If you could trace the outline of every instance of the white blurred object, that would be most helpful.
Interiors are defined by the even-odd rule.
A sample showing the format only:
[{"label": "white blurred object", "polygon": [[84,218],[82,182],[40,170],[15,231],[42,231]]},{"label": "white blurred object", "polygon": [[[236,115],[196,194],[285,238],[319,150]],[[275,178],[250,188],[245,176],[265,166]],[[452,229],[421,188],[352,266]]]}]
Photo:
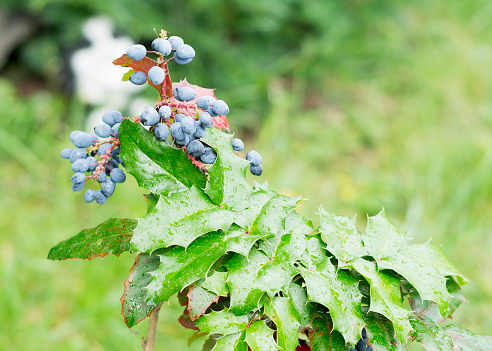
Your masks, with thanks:
[{"label": "white blurred object", "polygon": [[[88,20],[83,26],[82,31],[92,46],[75,51],[71,59],[71,66],[75,76],[76,92],[83,101],[99,106],[90,114],[88,124],[90,129],[101,122],[102,113],[112,110],[122,110],[126,108],[131,96],[142,88],[127,81],[123,82],[122,77],[129,69],[114,65],[112,62],[126,52],[129,47],[135,43],[130,38],[124,37],[114,38],[113,33],[113,25],[107,17],[95,17]],[[148,105],[152,104],[149,100]]]}]

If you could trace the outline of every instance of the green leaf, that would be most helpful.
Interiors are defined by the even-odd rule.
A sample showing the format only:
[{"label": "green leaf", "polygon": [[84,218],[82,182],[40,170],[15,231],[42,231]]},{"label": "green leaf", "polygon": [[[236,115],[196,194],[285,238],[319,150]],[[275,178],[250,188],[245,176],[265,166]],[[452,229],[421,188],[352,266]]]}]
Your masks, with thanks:
[{"label": "green leaf", "polygon": [[309,301],[320,303],[329,309],[335,330],[340,331],[347,342],[356,343],[360,337],[360,332],[365,323],[363,319],[363,314],[361,310],[361,303],[362,295],[358,289],[358,279],[352,277],[342,270],[337,271],[329,260],[320,255],[323,249],[320,240],[314,236],[308,243],[308,250],[312,257],[313,265],[307,269],[301,268],[300,270],[307,286],[308,296]]},{"label": "green leaf", "polygon": [[206,188],[205,191],[217,205],[224,205],[230,208],[234,207],[239,203],[247,199],[253,190],[246,180],[246,173],[249,162],[235,154],[232,148],[232,140],[233,136],[225,133],[216,128],[212,128],[208,130],[206,137],[200,139],[215,150],[217,154],[217,158],[214,164],[209,170],[209,183]]},{"label": "green leaf", "polygon": [[492,350],[492,336],[483,336],[475,334],[467,330],[452,325],[448,326],[435,322],[429,319],[423,318],[425,319],[411,319],[411,323],[415,330],[414,339],[423,344],[427,350],[454,351],[475,351]]},{"label": "green leaf", "polygon": [[309,338],[312,351],[337,351],[346,350],[350,349],[346,346],[343,336],[337,331],[333,329],[333,324],[331,320],[329,315],[323,314],[322,316],[318,317],[313,320],[312,328],[309,333]]},{"label": "green leaf", "polygon": [[356,259],[349,264],[360,273],[370,283],[370,307],[369,311],[377,312],[385,316],[393,322],[396,335],[401,343],[405,343],[408,335],[412,329],[408,319],[410,311],[405,310],[402,306],[402,299],[400,291],[400,280],[378,271],[375,263],[370,262],[363,259]]},{"label": "green leaf", "polygon": [[186,190],[194,185],[201,189],[205,187],[206,183],[206,177],[198,168],[193,165],[182,150],[171,147],[167,142],[162,142],[157,139],[154,134],[148,131],[139,123],[134,123],[129,120],[124,120],[119,129],[119,136],[121,143],[121,156],[125,163],[126,171],[133,175],[140,186],[144,187],[154,194],[162,194],[167,195],[171,193]]},{"label": "green leaf", "polygon": [[232,334],[225,335],[219,339],[218,339],[216,344],[212,351],[248,351],[248,347],[245,341],[244,342],[246,333],[244,332],[239,332]]},{"label": "green leaf", "polygon": [[122,305],[122,314],[126,323],[129,328],[132,327],[148,316],[155,309],[156,304],[146,302],[145,296],[146,292],[145,288],[150,283],[151,279],[149,272],[154,271],[158,266],[160,261],[158,254],[151,255],[144,253],[136,256],[135,263],[131,269],[129,278],[124,283],[125,289],[121,299]]},{"label": "green leaf", "polygon": [[240,203],[237,203],[235,208],[236,214],[235,223],[246,230],[250,230],[253,223],[256,219],[267,202],[275,195],[277,195],[273,190],[262,188],[257,187],[247,200]]},{"label": "green leaf", "polygon": [[259,321],[252,323],[248,329],[246,329],[246,341],[252,351],[275,351],[280,350],[273,337],[274,331],[267,326],[264,321]]},{"label": "green leaf", "polygon": [[302,326],[307,326],[311,321],[311,307],[308,302],[306,289],[295,283],[291,283],[288,291],[288,295],[291,299],[292,306],[294,309],[296,314],[296,318]]},{"label": "green leaf", "polygon": [[187,295],[188,297],[188,309],[191,320],[193,321],[203,315],[211,304],[218,301],[219,297],[218,295],[208,291],[198,285],[195,285],[190,288]]},{"label": "green leaf", "polygon": [[457,274],[457,272],[450,269],[443,264],[439,265],[434,265],[433,260],[434,256],[438,260],[445,259],[440,248],[435,247],[429,242],[420,246],[416,244],[412,245],[404,246],[400,252],[378,261],[378,269],[392,269],[407,279],[415,288],[423,299],[433,301],[437,303],[441,312],[441,315],[445,315],[448,308],[448,303],[453,299],[446,288],[446,275]]},{"label": "green leaf", "polygon": [[285,230],[292,233],[299,234],[303,234],[308,235],[314,232],[314,228],[311,220],[301,215],[296,211],[294,210],[289,213],[285,219]]},{"label": "green leaf", "polygon": [[267,201],[256,218],[250,230],[252,234],[257,234],[262,233],[271,235],[276,234],[281,230],[284,230],[285,226],[285,219],[289,213],[295,209],[297,205],[297,202],[301,199],[282,195],[275,195]]},{"label": "green leaf", "polygon": [[186,247],[199,236],[218,229],[227,230],[234,220],[234,214],[228,210],[219,208],[213,203],[203,191],[194,187],[185,191],[174,193],[167,196],[161,196],[158,202],[145,218],[139,220],[138,225],[135,229],[132,241],[132,247],[136,250],[142,252],[151,252],[159,248],[174,245]]},{"label": "green leaf", "polygon": [[338,216],[327,212],[321,208],[320,211],[320,220],[319,231],[326,237],[327,243],[327,250],[331,252],[339,261],[341,263],[346,263],[357,258],[367,255],[366,251],[363,247],[362,239],[359,231],[356,226],[355,217]]},{"label": "green leaf", "polygon": [[227,272],[215,272],[212,276],[206,278],[206,279],[201,285],[201,287],[218,295],[223,296],[228,296],[229,290],[226,282],[228,274]]},{"label": "green leaf", "polygon": [[231,334],[243,331],[246,327],[248,322],[248,317],[245,315],[241,315],[239,316],[227,310],[217,312],[213,311],[209,314],[205,314],[195,321],[195,323],[200,330],[200,331],[210,333],[216,333],[220,334],[225,335]]},{"label": "green leaf", "polygon": [[[402,344],[393,336],[395,335],[394,331],[393,324],[390,320],[383,316],[378,313],[371,312],[364,316],[366,323],[366,327],[368,335],[368,343],[372,344],[374,350],[389,351],[399,351],[403,350]],[[405,337],[404,342],[406,343],[407,339]]]},{"label": "green leaf", "polygon": [[300,325],[301,325],[297,318],[297,312],[294,306],[293,299],[288,297],[275,297],[275,298],[267,302],[265,308],[265,312],[277,326],[277,344],[285,351],[295,351],[298,345],[299,345],[298,332]]},{"label": "green leaf", "polygon": [[131,69],[123,75],[122,80],[123,81],[129,81],[130,77],[133,73],[134,73],[136,72],[132,69]]},{"label": "green leaf", "polygon": [[89,259],[96,257],[103,257],[109,254],[119,255],[123,252],[130,250],[130,244],[137,221],[132,219],[128,219],[112,218],[93,228],[85,229],[76,235],[68,239],[63,241],[51,248],[47,258],[54,260],[60,260],[76,258]]},{"label": "green leaf", "polygon": [[392,256],[398,253],[402,248],[405,241],[405,237],[406,233],[397,228],[389,219],[383,210],[375,216],[368,218],[368,222],[366,230],[363,236],[364,245],[370,256],[379,261],[384,258]]},{"label": "green leaf", "polygon": [[222,232],[213,232],[202,236],[193,241],[186,250],[182,247],[173,247],[163,255],[160,255],[161,263],[157,270],[152,273],[153,279],[148,287],[147,300],[151,299],[156,302],[165,301],[171,296],[199,279],[205,278],[211,266],[221,257],[227,252],[238,252],[243,254],[249,252],[253,244],[263,236],[257,235],[246,234],[242,231],[233,229],[225,234]]}]

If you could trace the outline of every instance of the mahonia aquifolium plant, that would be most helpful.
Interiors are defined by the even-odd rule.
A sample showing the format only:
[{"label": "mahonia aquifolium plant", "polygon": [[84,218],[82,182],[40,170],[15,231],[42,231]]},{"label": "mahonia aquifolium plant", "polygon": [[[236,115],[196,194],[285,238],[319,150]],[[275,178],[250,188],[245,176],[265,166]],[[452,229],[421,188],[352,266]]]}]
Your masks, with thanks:
[{"label": "mahonia aquifolium plant", "polygon": [[[139,116],[127,117],[116,111],[107,112],[92,134],[76,131],[69,136],[76,148],[63,150],[61,156],[72,161],[73,189],[79,192],[88,182],[91,187],[84,195],[84,201],[102,204],[126,178],[121,166],[149,191],[147,215],[137,220],[113,218],[60,243],[51,249],[48,258],[55,260],[102,257],[127,251],[137,254],[122,296],[122,314],[128,327],[132,327],[160,308],[161,304],[176,294],[184,311],[178,322],[196,332],[192,339],[208,336],[203,350],[225,351],[312,350],[405,350],[410,339],[420,342],[429,350],[492,350],[492,337],[476,335],[446,322],[464,300],[460,286],[467,282],[434,244],[407,244],[406,233],[396,228],[383,211],[369,219],[364,234],[356,228],[355,218],[335,215],[320,209],[320,224],[318,228],[295,210],[300,198],[278,194],[267,183],[251,186],[246,180],[247,167],[255,175],[262,174],[262,157],[254,149],[242,156],[243,142],[226,132],[229,107],[224,101],[215,99],[214,91],[189,84],[186,80],[172,84],[168,63],[187,64],[193,60],[196,52],[180,38],[162,31],[149,52],[142,44],[133,46],[113,64],[132,68],[122,79],[139,85],[147,82],[160,92],[155,106],[144,109]],[[148,57],[148,53],[157,55],[157,61]],[[91,189],[99,183],[101,190]],[[406,299],[410,309],[403,306]]]}]

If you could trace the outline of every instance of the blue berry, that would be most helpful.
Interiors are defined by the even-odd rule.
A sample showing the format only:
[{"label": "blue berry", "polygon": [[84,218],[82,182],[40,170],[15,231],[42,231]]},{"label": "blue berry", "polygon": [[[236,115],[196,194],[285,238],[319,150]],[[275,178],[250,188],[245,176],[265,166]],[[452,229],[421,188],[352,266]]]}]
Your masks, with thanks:
[{"label": "blue berry", "polygon": [[101,185],[101,190],[103,194],[107,197],[109,197],[113,195],[115,188],[116,185],[115,182],[110,179],[106,179]]},{"label": "blue berry", "polygon": [[198,98],[196,102],[197,106],[198,107],[204,110],[208,110],[216,100],[216,99],[211,96],[202,96]]},{"label": "blue berry", "polygon": [[238,152],[243,150],[244,148],[244,144],[241,139],[235,138],[233,139],[232,140],[232,144],[233,150],[238,151]]},{"label": "blue berry", "polygon": [[182,38],[177,36],[172,36],[168,38],[168,40],[171,44],[172,48],[172,50],[177,50],[180,46],[184,44],[184,42]]},{"label": "blue berry", "polygon": [[176,114],[174,118],[175,122],[181,122],[184,117],[186,117],[186,115],[184,114],[179,113],[177,114]]},{"label": "blue berry", "polygon": [[71,168],[73,172],[79,172],[83,173],[89,170],[89,164],[87,160],[85,159],[78,159],[73,163]]},{"label": "blue berry", "polygon": [[171,136],[175,139],[180,140],[184,140],[185,138],[185,134],[182,129],[181,127],[181,123],[179,122],[175,122],[170,126],[170,130]]},{"label": "blue berry", "polygon": [[160,53],[164,56],[168,56],[171,52],[172,50],[172,46],[170,42],[168,40],[159,38],[155,39],[152,43],[152,48],[156,51]]},{"label": "blue berry", "polygon": [[146,126],[150,126],[154,125],[159,122],[159,115],[157,111],[154,108],[148,107],[141,112],[140,119],[141,123],[145,125]]},{"label": "blue berry", "polygon": [[86,148],[92,145],[92,138],[91,134],[86,133],[82,132],[83,133],[78,133],[74,138],[73,143],[76,147],[81,148]]},{"label": "blue berry", "polygon": [[71,154],[73,150],[72,148],[66,148],[61,151],[61,157],[65,159],[69,159]]},{"label": "blue berry", "polygon": [[162,68],[158,66],[153,66],[148,72],[148,77],[151,82],[155,85],[159,85],[163,82],[165,77],[165,73],[163,69]]},{"label": "blue berry", "polygon": [[163,123],[159,123],[155,125],[154,133],[159,140],[164,141],[168,138],[169,132],[169,130],[166,124]]},{"label": "blue berry", "polygon": [[91,133],[92,139],[92,144],[90,145],[94,146],[99,142],[99,138],[95,133]]},{"label": "blue berry", "polygon": [[159,107],[159,114],[161,117],[161,118],[166,120],[170,118],[172,111],[170,107],[166,105]]},{"label": "blue berry", "polygon": [[262,158],[260,154],[256,151],[254,150],[250,150],[246,155],[246,160],[250,161],[250,164],[254,166],[257,166],[261,164],[262,162]]},{"label": "blue berry", "polygon": [[84,182],[86,177],[84,173],[79,172],[72,175],[71,180],[73,183],[77,183]]},{"label": "blue berry", "polygon": [[181,59],[175,56],[174,55],[174,59],[176,63],[180,65],[184,65],[190,63],[192,60],[192,58],[186,59]]},{"label": "blue berry", "polygon": [[112,144],[110,143],[105,143],[99,146],[98,153],[100,156],[104,156],[107,152],[112,146]]},{"label": "blue berry", "polygon": [[253,175],[260,176],[262,173],[262,165],[260,164],[258,165],[251,165],[250,167],[250,171]]},{"label": "blue berry", "polygon": [[216,100],[212,105],[211,109],[215,114],[220,115],[227,115],[229,112],[229,108],[227,104],[227,103],[222,100]]},{"label": "blue berry", "polygon": [[183,118],[181,122],[181,127],[184,133],[191,135],[196,131],[196,123],[195,125],[196,120],[193,117],[187,116]]},{"label": "blue berry", "polygon": [[127,51],[127,56],[131,58],[132,60],[139,61],[143,59],[146,55],[146,50],[145,46],[138,44],[139,45],[134,45],[130,47]]},{"label": "blue berry", "polygon": [[177,94],[179,98],[179,100],[184,101],[190,101],[196,98],[196,94],[195,90],[190,87],[179,87],[181,88],[177,88]]},{"label": "blue berry", "polygon": [[107,200],[107,197],[103,194],[101,190],[97,190],[95,193],[94,198],[97,204],[98,203],[100,205],[104,204]]},{"label": "blue berry", "polygon": [[89,170],[95,170],[96,166],[97,168],[98,163],[96,159],[92,156],[88,157],[86,159],[88,162],[89,166]]},{"label": "blue berry", "polygon": [[142,85],[147,82],[147,77],[145,73],[141,71],[137,71],[131,75],[130,76],[129,78],[130,82],[136,85]]},{"label": "blue berry", "polygon": [[73,183],[72,186],[72,190],[76,192],[79,191],[80,191],[85,187],[85,183],[83,182],[79,182],[81,183]]},{"label": "blue berry", "polygon": [[113,182],[118,183],[123,183],[126,179],[126,175],[121,169],[117,168],[114,168],[110,173],[110,177]]},{"label": "blue berry", "polygon": [[196,130],[194,134],[192,135],[198,139],[202,138],[206,136],[206,130],[204,126],[199,122],[197,122],[196,125]]},{"label": "blue berry", "polygon": [[75,136],[76,136],[81,133],[85,133],[79,130],[74,130],[76,131],[72,131],[69,136],[69,138],[72,143],[74,143],[74,140]]},{"label": "blue berry", "polygon": [[102,119],[105,123],[112,127],[114,124],[123,122],[122,121],[122,114],[118,111],[110,111],[103,114]]},{"label": "blue berry", "polygon": [[205,147],[204,146],[201,142],[197,140],[193,140],[187,145],[187,149],[186,149],[189,155],[193,157],[198,157],[202,155],[204,151]]},{"label": "blue berry", "polygon": [[186,134],[184,134],[184,138],[182,139],[175,139],[175,141],[176,145],[181,146],[186,146],[190,141],[190,136]]},{"label": "blue berry", "polygon": [[176,51],[175,56],[181,60],[192,59],[195,57],[195,51],[191,46],[187,44],[182,44]]},{"label": "blue berry", "polygon": [[85,149],[81,148],[77,148],[72,151],[69,158],[70,162],[74,163],[76,160],[80,159],[84,159],[87,157],[87,153]]},{"label": "blue berry", "polygon": [[95,191],[92,189],[88,189],[84,194],[84,200],[88,203],[92,202],[94,199],[95,195]]},{"label": "blue berry", "polygon": [[203,112],[199,114],[199,119],[202,126],[206,128],[210,128],[213,127],[213,121],[211,115],[207,112]]},{"label": "blue berry", "polygon": [[117,123],[111,128],[111,133],[109,134],[113,137],[118,137],[119,135],[119,128],[121,124],[122,123]]},{"label": "blue berry", "polygon": [[104,123],[97,125],[94,129],[95,134],[100,137],[103,138],[107,138],[109,137],[111,132],[111,128],[108,124]]},{"label": "blue berry", "polygon": [[205,148],[203,153],[200,158],[202,162],[208,164],[212,164],[215,162],[217,155],[213,149],[208,147],[206,148]]},{"label": "blue berry", "polygon": [[101,172],[101,173],[98,174],[97,180],[99,183],[103,183],[107,179],[106,174]]}]

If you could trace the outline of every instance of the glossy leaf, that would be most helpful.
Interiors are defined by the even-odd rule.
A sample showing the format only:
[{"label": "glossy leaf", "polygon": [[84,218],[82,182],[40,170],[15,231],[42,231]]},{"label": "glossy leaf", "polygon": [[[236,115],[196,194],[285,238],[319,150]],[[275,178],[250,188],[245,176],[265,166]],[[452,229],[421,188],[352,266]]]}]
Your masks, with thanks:
[{"label": "glossy leaf", "polygon": [[162,194],[167,195],[172,193],[186,190],[194,185],[201,189],[205,187],[206,183],[206,176],[188,160],[187,156],[182,150],[171,147],[167,142],[159,141],[154,134],[148,131],[139,123],[134,123],[128,120],[124,120],[119,128],[121,145],[121,158],[125,161],[126,171],[134,176],[140,186],[144,187],[154,194]]},{"label": "glossy leaf", "polygon": [[293,299],[288,297],[276,297],[271,300],[269,300],[265,307],[265,312],[277,326],[277,344],[285,351],[294,351],[299,344],[298,334],[298,330],[301,325],[297,318],[297,313],[294,306]]},{"label": "glossy leaf", "polygon": [[225,335],[219,339],[218,339],[213,351],[248,351],[248,347],[245,341],[244,342],[246,333],[244,332],[238,332],[233,334],[229,334]]},{"label": "glossy leaf", "polygon": [[393,324],[390,320],[383,316],[377,313],[371,312],[364,316],[366,323],[366,327],[368,338],[368,343],[372,345],[374,350],[383,351],[399,351],[403,350],[402,344],[406,344],[407,340],[407,335],[404,340],[401,344],[397,338],[396,340],[394,331]]},{"label": "glossy leaf", "polygon": [[228,296],[229,290],[226,282],[228,274],[227,272],[215,272],[212,276],[206,278],[204,282],[201,285],[201,287],[218,295],[223,296]]},{"label": "glossy leaf", "polygon": [[252,323],[248,329],[246,329],[246,336],[245,340],[252,351],[276,351],[281,349],[279,347],[273,338],[274,331],[267,326],[264,321],[258,321],[253,323]]},{"label": "glossy leaf", "polygon": [[253,190],[246,180],[245,176],[249,162],[237,155],[232,148],[232,140],[233,136],[225,133],[215,128],[208,129],[207,135],[200,140],[213,148],[217,152],[217,157],[214,164],[209,170],[209,182],[205,191],[217,205],[223,205],[229,208],[233,208],[239,203],[243,202],[249,197]]},{"label": "glossy leaf", "polygon": [[234,214],[228,210],[219,208],[214,204],[202,190],[193,187],[188,190],[171,194],[168,196],[161,196],[158,202],[152,210],[148,213],[146,217],[139,219],[138,225],[135,229],[132,241],[132,248],[141,252],[151,252],[159,248],[174,245],[186,247],[199,236],[219,229],[226,230],[230,227],[234,219]]},{"label": "glossy leaf", "polygon": [[253,224],[250,231],[254,234],[262,233],[269,234],[276,234],[281,230],[285,230],[285,219],[291,211],[293,211],[297,206],[297,202],[301,199],[282,195],[275,195],[265,203]]},{"label": "glossy leaf", "polygon": [[195,320],[205,313],[208,308],[212,303],[217,302],[220,296],[211,292],[206,290],[199,285],[195,285],[190,288],[187,295],[188,297],[188,309],[191,320]]},{"label": "glossy leaf", "polygon": [[125,289],[121,298],[122,306],[122,314],[128,327],[132,327],[148,316],[154,310],[157,305],[154,303],[147,303],[145,298],[146,290],[146,286],[150,283],[151,279],[149,272],[154,271],[159,265],[159,256],[155,254],[153,255],[142,253],[135,258],[135,263],[131,269],[129,278],[124,283]]},{"label": "glossy leaf", "polygon": [[209,333],[216,333],[220,334],[225,335],[231,334],[243,331],[246,327],[248,322],[248,317],[245,315],[238,315],[226,310],[224,310],[219,312],[213,311],[209,314],[204,315],[197,319],[195,323],[201,331]]},{"label": "glossy leaf", "polygon": [[103,257],[109,254],[119,255],[123,252],[130,250],[130,241],[133,235],[133,232],[137,224],[137,220],[129,219],[112,218],[94,228],[85,229],[76,235],[52,247],[48,255],[48,259],[57,260],[62,260],[75,258],[90,259],[97,257]]}]

